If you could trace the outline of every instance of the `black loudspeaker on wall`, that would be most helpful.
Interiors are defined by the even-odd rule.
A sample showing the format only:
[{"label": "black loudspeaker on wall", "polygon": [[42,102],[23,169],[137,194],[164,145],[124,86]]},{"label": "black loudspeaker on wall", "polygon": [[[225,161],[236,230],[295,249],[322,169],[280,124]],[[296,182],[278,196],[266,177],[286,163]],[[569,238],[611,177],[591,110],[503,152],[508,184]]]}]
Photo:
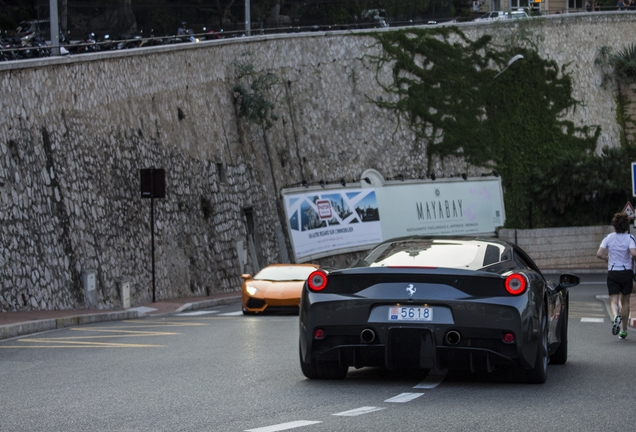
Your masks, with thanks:
[{"label": "black loudspeaker on wall", "polygon": [[165,169],[159,169],[151,168],[149,169],[141,169],[140,172],[141,194],[142,198],[165,198]]}]

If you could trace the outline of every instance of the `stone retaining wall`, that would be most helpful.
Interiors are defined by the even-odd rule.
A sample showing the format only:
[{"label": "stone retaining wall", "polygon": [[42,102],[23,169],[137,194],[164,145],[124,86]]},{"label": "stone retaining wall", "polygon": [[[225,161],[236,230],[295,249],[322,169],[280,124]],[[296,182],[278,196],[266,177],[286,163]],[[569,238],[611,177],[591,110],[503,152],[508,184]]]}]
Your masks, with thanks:
[{"label": "stone retaining wall", "polygon": [[[156,290],[157,300],[238,290],[241,284],[240,273],[283,260],[290,243],[278,233],[284,232],[278,192],[282,187],[306,181],[357,180],[364,169],[374,168],[388,178],[401,174],[410,179],[426,174],[426,154],[413,134],[397,124],[394,116],[367,101],[386,96],[377,83],[374,71],[362,58],[378,52],[372,37],[345,32],[315,33],[234,39],[59,58],[0,63],[0,295],[0,311],[81,308],[87,306],[81,274],[95,269],[97,284],[96,308],[120,308],[118,280],[130,281],[132,306],[152,300],[150,245],[150,202],[140,198],[139,169],[154,167],[167,169],[167,198],[155,200],[156,260]],[[603,130],[599,145],[619,143],[613,89],[601,88],[601,73],[594,64],[595,51],[602,46],[618,47],[636,39],[636,14],[625,12],[540,18],[521,23],[469,23],[461,27],[472,39],[489,32],[504,43],[521,31],[534,35],[540,54],[568,67],[574,77],[574,97],[583,104],[566,116],[577,125],[601,124]],[[266,132],[239,119],[232,89],[237,82],[235,64],[248,50],[257,69],[276,73],[280,80],[270,95],[280,119]],[[439,176],[465,172],[478,176],[482,171],[450,158],[433,164]],[[350,264],[352,255],[326,258],[330,265]]]},{"label": "stone retaining wall", "polygon": [[543,270],[552,269],[594,269],[607,270],[606,262],[597,258],[596,254],[603,238],[615,229],[611,226],[596,226],[592,227],[581,227],[559,228],[518,230],[510,229],[500,229],[498,238],[517,244],[532,257],[539,268]]}]

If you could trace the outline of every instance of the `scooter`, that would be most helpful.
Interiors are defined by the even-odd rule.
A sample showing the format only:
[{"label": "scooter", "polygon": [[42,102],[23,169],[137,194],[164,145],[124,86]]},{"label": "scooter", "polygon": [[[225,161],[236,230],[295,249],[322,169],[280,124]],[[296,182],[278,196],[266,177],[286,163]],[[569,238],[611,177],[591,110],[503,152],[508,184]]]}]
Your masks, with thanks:
[{"label": "scooter", "polygon": [[205,30],[207,30],[205,26],[203,29],[204,35],[204,39],[207,40],[212,40],[221,39],[222,37],[220,34],[216,33],[212,30],[208,32]]}]

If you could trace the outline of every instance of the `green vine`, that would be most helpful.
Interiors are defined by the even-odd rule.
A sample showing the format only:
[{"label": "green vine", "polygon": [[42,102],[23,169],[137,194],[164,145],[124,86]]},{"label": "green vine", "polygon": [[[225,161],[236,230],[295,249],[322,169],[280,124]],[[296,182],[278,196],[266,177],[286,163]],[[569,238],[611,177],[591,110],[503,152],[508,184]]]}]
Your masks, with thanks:
[{"label": "green vine", "polygon": [[[252,52],[244,52],[239,59],[232,62],[235,68],[236,76],[238,83],[231,89],[237,96],[239,107],[239,117],[248,119],[251,122],[263,126],[266,130],[273,126],[273,121],[280,119],[273,111],[276,105],[267,98],[267,93],[279,80],[276,74],[267,72],[265,73],[260,73],[256,71],[251,58]],[[245,81],[249,82],[249,90],[244,84],[240,81]]]},{"label": "green vine", "polygon": [[[572,79],[565,67],[559,67],[556,62],[541,58],[533,42],[534,32],[522,25],[522,33],[511,37],[508,46],[496,46],[488,35],[472,41],[457,27],[415,28],[371,34],[381,47],[381,54],[368,58],[376,66],[376,81],[391,97],[371,101],[396,114],[400,122],[404,121],[425,145],[428,159],[427,175],[431,175],[433,158],[460,157],[473,166],[495,168],[502,175],[507,213],[507,227],[548,226],[554,224],[563,208],[548,197],[538,199],[544,191],[533,187],[544,172],[551,172],[555,161],[570,154],[594,154],[601,127],[595,126],[578,127],[562,118],[579,104],[572,96]],[[534,221],[528,220],[532,201],[544,212],[535,212]],[[390,67],[392,72],[390,82],[382,82],[382,69]],[[508,60],[519,53],[524,57],[506,69]]]}]

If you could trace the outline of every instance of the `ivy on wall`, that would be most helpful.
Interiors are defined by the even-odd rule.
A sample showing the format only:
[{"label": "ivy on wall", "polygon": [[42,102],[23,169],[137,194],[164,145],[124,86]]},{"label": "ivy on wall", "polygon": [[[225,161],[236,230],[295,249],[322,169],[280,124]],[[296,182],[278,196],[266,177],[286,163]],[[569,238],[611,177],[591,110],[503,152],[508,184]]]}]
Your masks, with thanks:
[{"label": "ivy on wall", "polygon": [[279,117],[273,112],[275,105],[269,98],[267,94],[272,87],[279,82],[278,76],[270,72],[257,72],[252,61],[252,53],[248,51],[241,54],[239,58],[233,62],[235,69],[237,82],[232,89],[236,96],[239,107],[239,117],[244,118],[251,122],[261,126],[265,129],[269,129]]},{"label": "ivy on wall", "polygon": [[[565,68],[552,61],[541,58],[533,44],[514,43],[504,47],[495,45],[488,35],[472,41],[458,27],[436,27],[425,29],[414,28],[371,34],[382,48],[380,55],[368,57],[376,67],[377,82],[391,95],[387,100],[373,100],[376,105],[394,112],[401,122],[405,122],[423,143],[427,153],[427,174],[432,174],[433,160],[453,156],[464,158],[470,165],[495,169],[501,174],[505,191],[504,196],[507,212],[507,227],[559,226],[564,207],[556,197],[564,194],[547,193],[561,187],[553,182],[553,175],[561,163],[577,164],[577,159],[573,155],[593,155],[601,129],[597,126],[579,127],[563,119],[568,112],[575,109],[578,103],[572,96],[572,79]],[[390,66],[392,73],[388,82],[383,82],[382,69]],[[519,53],[524,57],[506,69],[508,60]],[[531,206],[537,209],[529,220]]]}]

